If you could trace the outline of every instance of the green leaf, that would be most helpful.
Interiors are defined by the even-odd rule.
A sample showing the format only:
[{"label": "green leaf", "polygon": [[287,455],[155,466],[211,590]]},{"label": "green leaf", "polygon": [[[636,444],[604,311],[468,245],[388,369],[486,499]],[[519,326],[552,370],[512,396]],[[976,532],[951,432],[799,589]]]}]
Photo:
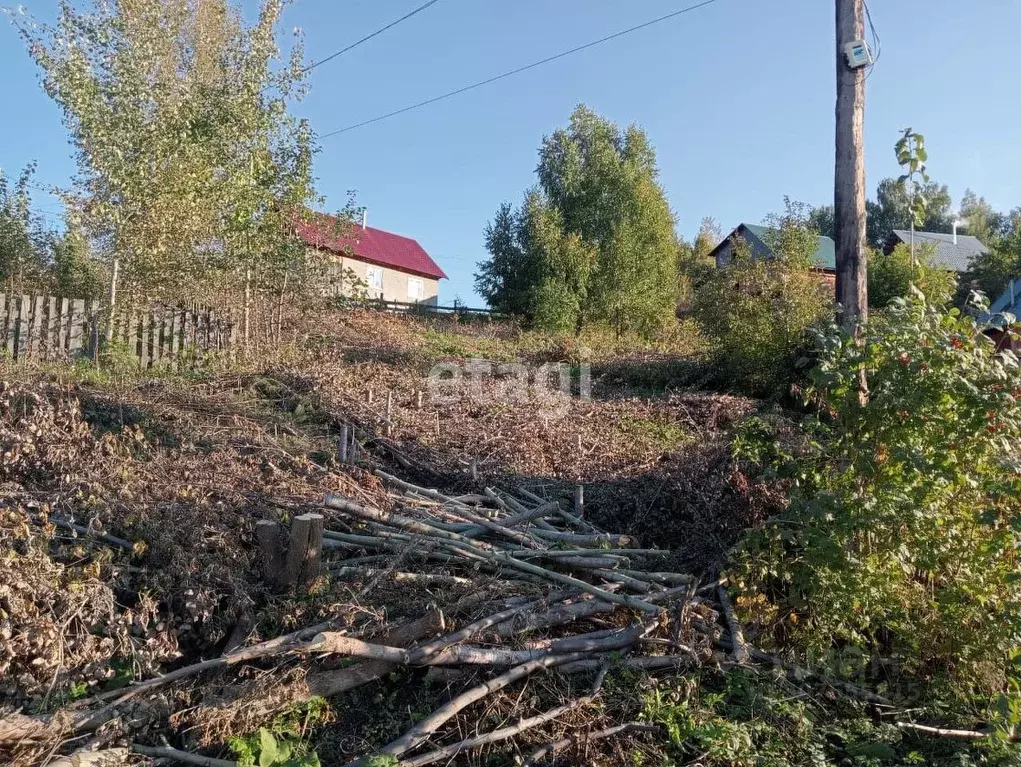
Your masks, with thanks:
[{"label": "green leaf", "polygon": [[259,759],[259,767],[272,767],[280,760],[279,756],[277,740],[269,730],[265,728],[260,728],[259,733],[260,746]]}]

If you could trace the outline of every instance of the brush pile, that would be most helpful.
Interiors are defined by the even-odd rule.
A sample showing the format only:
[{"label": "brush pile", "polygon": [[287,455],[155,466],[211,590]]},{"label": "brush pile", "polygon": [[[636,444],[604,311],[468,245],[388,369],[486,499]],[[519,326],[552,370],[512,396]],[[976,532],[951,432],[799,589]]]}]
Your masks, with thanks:
[{"label": "brush pile", "polygon": [[[339,514],[324,535],[326,547],[346,555],[325,565],[335,576],[472,587],[472,591],[450,606],[451,615],[471,611],[480,616],[452,631],[418,642],[365,643],[343,632],[323,631],[305,644],[305,651],[360,657],[382,673],[398,666],[428,667],[432,679],[476,681],[374,754],[417,766],[450,760],[463,752],[512,739],[594,703],[609,669],[676,670],[700,664],[711,655],[717,613],[698,596],[694,577],[658,568],[671,552],[638,548],[629,537],[604,533],[558,504],[524,491],[517,495],[488,488],[481,494],[451,496],[411,484],[379,470],[375,472],[395,494],[392,512],[366,508],[338,496],[327,496],[324,507]],[[544,711],[517,718],[512,725],[459,738],[455,719],[461,712],[510,685],[553,668],[561,675],[587,675],[593,679],[588,689]],[[565,738],[540,747],[526,762],[534,764],[576,743],[577,738]],[[629,722],[585,735],[597,739],[620,733],[655,729],[638,722]],[[483,589],[476,588],[480,573],[489,576]],[[364,758],[350,764],[368,764]]]},{"label": "brush pile", "polygon": [[[670,552],[637,546],[628,536],[607,534],[553,501],[486,488],[483,493],[453,496],[411,484],[377,469],[387,501],[376,508],[329,494],[321,505],[281,498],[293,522],[300,516],[325,520],[301,552],[288,551],[281,562],[263,561],[263,576],[279,582],[289,559],[313,560],[315,572],[301,583],[313,593],[326,587],[330,604],[325,622],[246,646],[246,638],[220,655],[81,700],[45,716],[11,712],[0,718],[0,748],[13,757],[49,751],[69,740],[89,743],[75,764],[125,753],[158,757],[203,759],[206,765],[234,764],[151,743],[175,730],[190,732],[183,744],[194,749],[221,744],[229,732],[260,725],[295,703],[342,695],[405,668],[423,687],[443,685],[432,712],[388,742],[358,739],[341,756],[365,765],[369,756],[389,757],[392,764],[427,765],[481,749],[511,748],[537,763],[577,745],[621,735],[648,737],[650,724],[607,717],[598,697],[608,671],[629,669],[642,673],[677,671],[706,663],[723,632],[717,608],[701,597],[694,577],[662,568]],[[521,700],[528,679],[545,672],[558,681],[543,686],[555,694]],[[501,726],[486,729],[479,709],[499,701]],[[506,688],[522,691],[507,698]]]}]

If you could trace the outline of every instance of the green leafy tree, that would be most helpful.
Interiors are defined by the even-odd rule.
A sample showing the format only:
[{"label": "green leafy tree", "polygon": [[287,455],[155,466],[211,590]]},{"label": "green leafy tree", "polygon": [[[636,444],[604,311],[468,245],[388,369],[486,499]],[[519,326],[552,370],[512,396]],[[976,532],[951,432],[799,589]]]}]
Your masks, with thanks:
[{"label": "green leafy tree", "polygon": [[[869,245],[874,248],[884,247],[895,229],[910,230],[913,219],[911,196],[897,179],[889,178],[879,182],[875,201],[867,201],[867,237]],[[954,219],[952,199],[948,187],[932,180],[920,185],[919,193],[927,202],[925,215],[916,229],[929,232],[950,233]]]},{"label": "green leafy tree", "polygon": [[3,290],[15,294],[37,289],[44,278],[46,257],[40,222],[33,214],[30,187],[36,166],[30,164],[12,184],[8,177],[0,170],[0,284]]},{"label": "green leafy tree", "polygon": [[809,215],[809,225],[821,235],[833,238],[835,230],[835,217],[833,205],[827,205],[818,207],[812,209]]},{"label": "green leafy tree", "polygon": [[88,301],[101,299],[104,294],[104,287],[106,280],[102,267],[91,255],[91,244],[87,235],[74,215],[68,215],[64,233],[54,233],[50,235],[51,268],[50,279],[51,289],[57,296],[81,299]]},{"label": "green leafy tree", "polygon": [[991,245],[999,235],[1004,217],[995,211],[990,203],[970,189],[966,189],[959,207],[960,218],[964,223],[968,234],[976,237],[986,245]]},{"label": "green leafy tree", "polygon": [[712,217],[704,217],[701,222],[699,231],[691,245],[682,240],[678,242],[677,291],[677,302],[679,306],[690,305],[698,287],[711,277],[715,270],[716,264],[710,254],[723,240],[722,230]]},{"label": "green leafy tree", "polygon": [[63,2],[56,26],[33,24],[20,26],[30,53],[42,70],[45,89],[61,107],[77,155],[79,174],[74,192],[97,256],[105,265],[111,318],[122,290],[139,300],[193,298],[218,287],[242,284],[249,299],[257,278],[283,283],[299,250],[284,247],[295,211],[310,200],[312,143],[309,128],[287,115],[288,101],[303,94],[300,40],[284,62],[276,35],[285,0],[263,0],[256,23],[246,27],[239,9],[224,0],[137,0],[128,2],[96,2],[85,11]]},{"label": "green leafy tree", "polygon": [[574,111],[569,127],[557,131],[543,141],[538,169],[539,187],[528,195],[522,209],[513,215],[506,205],[486,231],[491,260],[481,265],[476,279],[481,291],[496,306],[514,307],[537,325],[580,328],[592,322],[606,322],[621,331],[651,332],[673,314],[676,298],[677,243],[673,217],[658,178],[654,152],[643,131],[634,126],[623,130],[582,105]]},{"label": "green leafy tree", "polygon": [[981,291],[992,301],[996,300],[1006,289],[1011,280],[1021,277],[1021,209],[1016,209],[1005,215],[996,214],[993,219],[995,226],[991,229],[990,240],[985,243],[990,249],[974,259],[962,280],[962,289],[969,292],[973,290]]},{"label": "green leafy tree", "polygon": [[526,225],[524,211],[515,211],[511,204],[503,203],[493,221],[487,225],[485,233],[486,248],[490,255],[489,260],[478,264],[475,279],[476,290],[494,310],[506,314],[527,317],[533,315],[532,289],[537,281],[532,254],[526,252],[523,229]]},{"label": "green leafy tree", "polygon": [[912,284],[935,304],[944,304],[954,295],[956,280],[954,273],[931,263],[934,247],[931,243],[918,246],[913,264],[910,247],[900,242],[891,252],[873,251],[869,256],[868,290],[870,307],[883,309],[895,299],[909,297]]}]

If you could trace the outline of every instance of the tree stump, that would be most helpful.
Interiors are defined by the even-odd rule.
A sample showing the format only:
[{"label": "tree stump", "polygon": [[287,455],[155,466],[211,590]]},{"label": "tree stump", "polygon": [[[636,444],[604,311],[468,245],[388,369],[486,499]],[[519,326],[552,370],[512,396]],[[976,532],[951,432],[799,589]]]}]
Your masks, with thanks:
[{"label": "tree stump", "polygon": [[284,560],[283,549],[280,538],[280,524],[269,520],[260,520],[254,525],[261,556],[263,577],[266,582],[274,586],[278,584],[282,575]]},{"label": "tree stump", "polygon": [[284,574],[284,581],[288,586],[301,585],[310,581],[318,574],[322,547],[324,524],[324,517],[319,514],[309,513],[293,518]]}]

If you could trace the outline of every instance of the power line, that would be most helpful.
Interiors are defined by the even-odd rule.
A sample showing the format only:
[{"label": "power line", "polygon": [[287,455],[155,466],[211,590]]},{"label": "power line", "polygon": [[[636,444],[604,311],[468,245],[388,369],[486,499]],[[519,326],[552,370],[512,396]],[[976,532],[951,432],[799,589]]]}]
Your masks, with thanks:
[{"label": "power line", "polygon": [[339,57],[353,49],[372,39],[427,9],[438,2],[440,0],[430,0],[398,19],[362,38],[342,49],[328,56],[305,67],[301,72],[306,73],[322,65]]},{"label": "power line", "polygon": [[874,42],[875,53],[872,63],[866,76],[867,81],[873,73],[878,62],[881,56],[882,50],[881,40],[878,32],[873,22],[870,10],[867,2],[863,2],[865,12],[868,24],[870,28]]},{"label": "power line", "polygon": [[322,140],[409,112],[493,83],[558,60],[588,49],[707,6],[717,2],[717,0],[705,0],[698,3],[649,21],[629,28],[504,73],[382,115],[320,135],[318,139]]}]

